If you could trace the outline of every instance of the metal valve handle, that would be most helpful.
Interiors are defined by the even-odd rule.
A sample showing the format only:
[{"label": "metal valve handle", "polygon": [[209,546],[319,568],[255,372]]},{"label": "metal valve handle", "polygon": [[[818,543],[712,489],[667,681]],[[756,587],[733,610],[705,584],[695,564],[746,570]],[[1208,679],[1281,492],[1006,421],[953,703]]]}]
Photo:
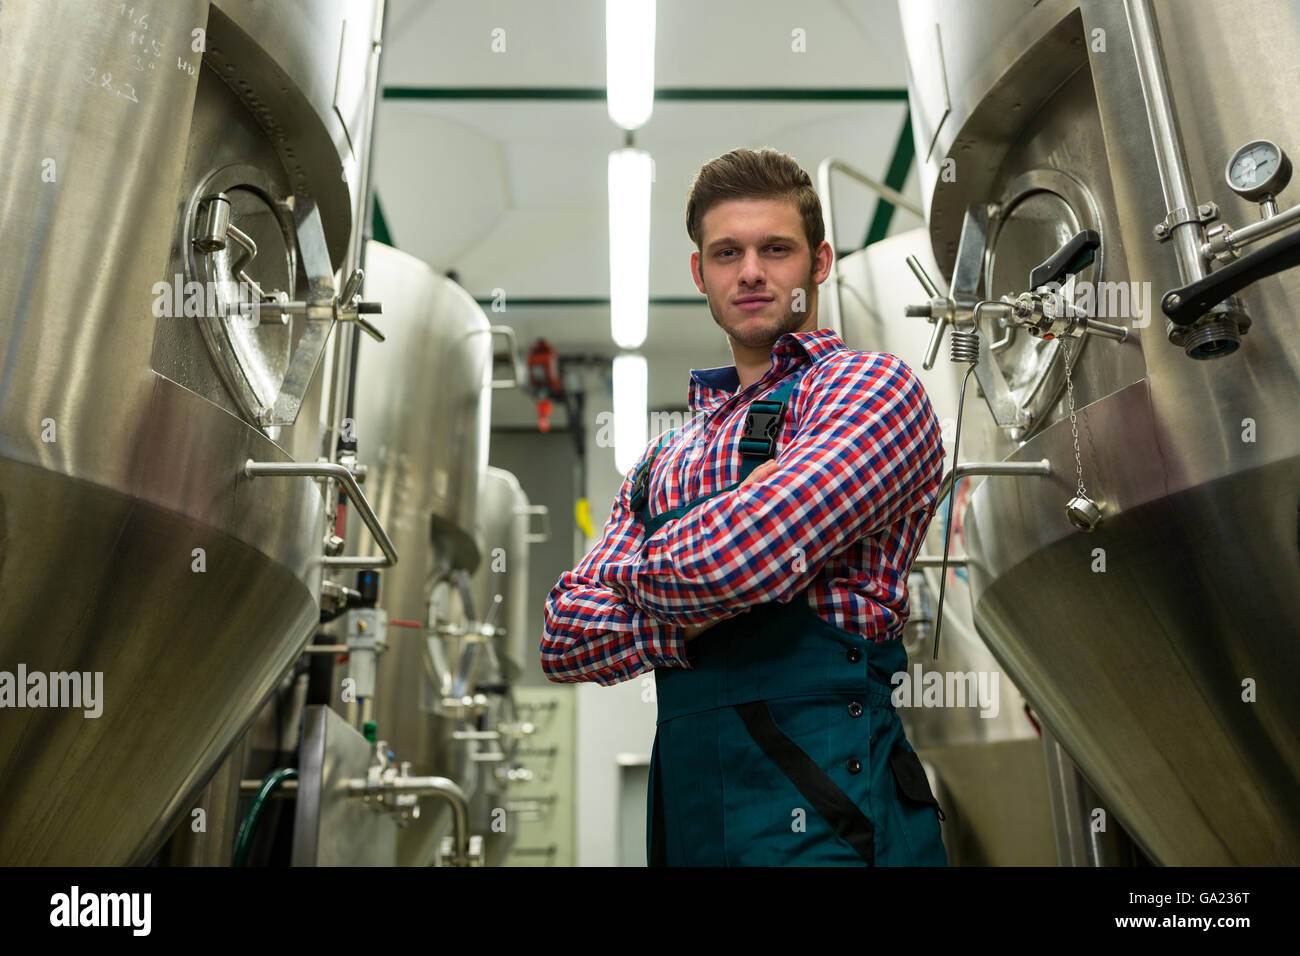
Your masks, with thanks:
[{"label": "metal valve handle", "polygon": [[915,277],[932,301],[921,305],[909,305],[905,307],[905,314],[910,317],[927,317],[935,326],[928,343],[922,367],[926,370],[932,369],[936,360],[945,330],[952,321],[955,310],[955,302],[949,297],[941,295],[938,289],[916,257],[912,255],[907,257],[906,262]]}]

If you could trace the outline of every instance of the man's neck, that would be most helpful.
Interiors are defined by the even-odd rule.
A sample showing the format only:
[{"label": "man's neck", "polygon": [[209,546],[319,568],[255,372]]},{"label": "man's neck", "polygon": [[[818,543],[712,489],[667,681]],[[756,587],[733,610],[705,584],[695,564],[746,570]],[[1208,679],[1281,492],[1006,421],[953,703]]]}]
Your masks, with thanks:
[{"label": "man's neck", "polygon": [[[771,354],[775,341],[764,347],[748,347],[731,340],[730,344],[733,354],[733,358],[739,381],[737,392],[742,391],[762,378],[772,366],[774,361]],[[801,328],[792,331],[797,334],[811,331],[816,328],[815,321],[810,320]],[[814,300],[812,316],[816,315],[816,305]]]},{"label": "man's neck", "polygon": [[741,346],[732,342],[732,349],[739,382],[737,392],[742,391],[760,380],[772,366],[771,345],[765,350]]}]

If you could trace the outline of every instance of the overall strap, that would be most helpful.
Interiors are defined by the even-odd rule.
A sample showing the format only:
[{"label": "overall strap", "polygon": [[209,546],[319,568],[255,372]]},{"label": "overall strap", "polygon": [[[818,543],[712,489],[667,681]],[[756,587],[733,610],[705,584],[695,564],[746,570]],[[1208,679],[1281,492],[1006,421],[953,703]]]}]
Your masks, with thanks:
[{"label": "overall strap", "polygon": [[638,471],[632,489],[630,497],[630,509],[635,513],[640,513],[648,502],[648,494],[649,482],[654,462],[662,448],[665,441],[676,429],[667,431],[663,434],[650,456]]},{"label": "overall strap", "polygon": [[743,432],[738,444],[741,457],[740,481],[744,481],[756,467],[775,456],[775,445],[782,429],[784,415],[791,395],[800,378],[812,366],[807,366],[786,378],[765,398],[752,401],[747,411]]}]

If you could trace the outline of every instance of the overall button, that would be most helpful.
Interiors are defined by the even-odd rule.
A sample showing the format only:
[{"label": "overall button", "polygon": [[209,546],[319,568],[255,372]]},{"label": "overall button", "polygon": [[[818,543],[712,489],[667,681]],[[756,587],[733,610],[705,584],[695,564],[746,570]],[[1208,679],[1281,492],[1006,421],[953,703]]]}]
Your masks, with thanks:
[{"label": "overall button", "polygon": [[851,717],[856,718],[860,717],[863,713],[863,706],[857,701],[853,701],[848,706],[848,712]]},{"label": "overall button", "polygon": [[846,764],[846,767],[849,773],[854,774],[859,773],[862,768],[860,761],[856,758],[849,758]]},{"label": "overall button", "polygon": [[850,663],[858,663],[862,658],[862,650],[855,648],[853,648],[848,650],[846,655],[847,659]]}]

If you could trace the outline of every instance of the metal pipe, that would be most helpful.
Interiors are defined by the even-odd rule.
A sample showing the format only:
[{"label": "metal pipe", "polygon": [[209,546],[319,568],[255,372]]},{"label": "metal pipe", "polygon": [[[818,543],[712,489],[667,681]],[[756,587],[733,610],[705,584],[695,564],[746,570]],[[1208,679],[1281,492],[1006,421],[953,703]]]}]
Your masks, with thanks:
[{"label": "metal pipe", "polygon": [[[918,555],[913,562],[912,568],[940,567],[944,565],[942,556]],[[968,562],[968,557],[963,555],[962,556],[950,557],[947,561],[947,566],[966,566]]]},{"label": "metal pipe", "polygon": [[452,738],[456,740],[499,740],[501,736],[500,731],[453,731]]},{"label": "metal pipe", "polygon": [[[943,502],[954,489],[957,480],[968,475],[1017,475],[1046,476],[1051,474],[1050,461],[1044,458],[1037,462],[970,462],[963,464],[956,464],[942,480],[932,513],[936,513]],[[950,558],[949,554],[950,532],[954,509],[950,506],[945,524],[943,557],[940,563],[940,588],[938,606],[935,617],[934,644],[933,658],[937,660],[947,579],[947,568]],[[955,462],[958,454],[957,447],[961,430],[961,398],[959,398],[959,411],[957,425],[957,439],[954,443],[953,458]],[[962,393],[963,399],[966,380],[975,367],[972,363],[968,368],[962,383]],[[980,306],[976,305],[976,323],[978,328],[978,313]]]},{"label": "metal pipe", "polygon": [[463,791],[454,781],[444,777],[396,777],[374,786],[364,779],[351,779],[346,782],[346,789],[354,796],[387,792],[437,797],[448,801],[452,806],[456,848],[459,860],[468,860],[470,832],[468,799]]},{"label": "metal pipe", "polygon": [[1128,338],[1128,329],[1091,318],[1087,318],[1083,331],[1088,334],[1102,336],[1120,342],[1125,342]]},{"label": "metal pipe", "polygon": [[1052,472],[1050,461],[1044,458],[1036,462],[970,462],[959,464],[944,476],[934,508],[936,513],[955,485],[956,480],[966,476],[986,475],[1050,476]]},{"label": "metal pipe", "polygon": [[[295,797],[300,782],[296,779],[287,778],[281,780],[272,796],[276,798],[287,797]],[[241,779],[239,785],[240,793],[255,793],[263,786],[263,781],[255,779]]]},{"label": "metal pipe", "polygon": [[1155,156],[1170,225],[1169,234],[1174,247],[1182,283],[1187,285],[1209,274],[1200,251],[1205,239],[1195,199],[1192,181],[1172,100],[1154,12],[1150,0],[1123,0],[1133,44]]},{"label": "metal pipe", "polygon": [[368,530],[384,554],[383,558],[352,556],[332,557],[326,556],[321,559],[326,567],[381,568],[396,565],[398,558],[394,546],[350,470],[344,465],[326,462],[307,463],[291,462],[257,462],[247,459],[244,470],[247,477],[274,476],[333,478],[343,484]]},{"label": "metal pipe", "polygon": [[923,218],[924,214],[921,207],[893,188],[872,178],[834,157],[828,157],[819,164],[817,176],[826,234],[832,248],[832,265],[829,280],[833,286],[830,298],[832,315],[829,327],[842,337],[843,333],[837,244],[835,234],[831,177],[832,170],[841,172],[877,193],[883,200]]},{"label": "metal pipe", "polygon": [[504,325],[494,325],[489,327],[490,336],[503,336],[507,341],[507,354],[509,358],[511,369],[511,377],[507,379],[492,379],[492,388],[511,388],[524,387],[526,383],[525,375],[518,359],[518,349],[516,337],[513,327]]},{"label": "metal pipe", "polygon": [[827,157],[819,166],[818,174],[820,181],[826,184],[826,197],[830,198],[829,175],[832,170],[841,172],[876,192],[893,205],[911,212],[919,217],[923,217],[922,207],[891,187],[874,179],[835,157]]},{"label": "metal pipe", "polygon": [[942,297],[939,291],[923,268],[915,255],[906,256],[906,263],[928,296],[933,299]]},{"label": "metal pipe", "polygon": [[[345,781],[342,786],[352,796],[390,792],[438,797],[446,800],[452,805],[455,840],[461,860],[468,857],[470,831],[468,818],[469,812],[468,800],[462,789],[453,781],[444,777],[396,777],[374,786],[365,778],[352,778]],[[283,796],[297,795],[298,779],[280,779],[275,789],[286,791]],[[240,780],[240,791],[255,794],[265,784],[258,780]]]},{"label": "metal pipe", "polygon": [[1223,234],[1204,243],[1201,248],[1201,254],[1208,258],[1215,256],[1224,251],[1236,251],[1251,243],[1275,234],[1286,229],[1300,221],[1300,204],[1271,217],[1262,219],[1236,230],[1225,230]]}]

